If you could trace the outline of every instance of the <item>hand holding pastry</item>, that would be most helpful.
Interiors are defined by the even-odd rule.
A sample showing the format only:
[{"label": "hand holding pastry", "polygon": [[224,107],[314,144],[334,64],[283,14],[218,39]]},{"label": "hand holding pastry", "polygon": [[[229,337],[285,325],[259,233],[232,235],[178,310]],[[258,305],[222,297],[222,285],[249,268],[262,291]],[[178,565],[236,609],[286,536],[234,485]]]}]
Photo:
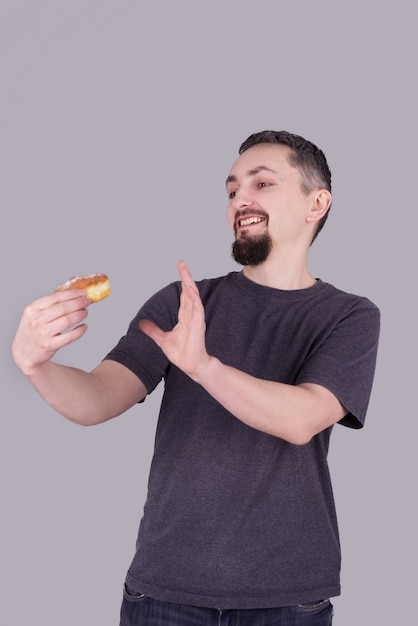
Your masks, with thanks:
[{"label": "hand holding pastry", "polygon": [[52,358],[58,349],[73,342],[84,334],[88,325],[81,323],[87,316],[87,306],[91,303],[83,291],[77,290],[55,293],[39,299],[27,305],[24,310],[14,340],[12,348],[14,360],[25,375],[29,375],[38,366]]},{"label": "hand holding pastry", "polygon": [[91,274],[81,277],[74,277],[57,287],[53,294],[46,296],[35,301],[25,307],[12,347],[13,356],[17,365],[25,375],[30,376],[40,366],[51,359],[60,348],[77,340],[86,332],[87,326],[83,321],[87,316],[87,307],[93,302],[97,302],[110,294],[110,286],[108,277],[103,274]]}]

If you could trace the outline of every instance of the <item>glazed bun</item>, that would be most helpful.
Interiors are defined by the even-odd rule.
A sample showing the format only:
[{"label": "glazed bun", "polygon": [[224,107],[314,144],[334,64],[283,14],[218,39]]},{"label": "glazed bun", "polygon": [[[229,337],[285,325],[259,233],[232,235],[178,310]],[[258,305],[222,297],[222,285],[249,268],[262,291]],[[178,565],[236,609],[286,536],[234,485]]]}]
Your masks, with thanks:
[{"label": "glazed bun", "polygon": [[109,279],[105,274],[99,273],[95,273],[82,276],[76,276],[72,277],[55,289],[55,292],[73,289],[83,289],[92,303],[97,302],[109,296],[111,291]]}]

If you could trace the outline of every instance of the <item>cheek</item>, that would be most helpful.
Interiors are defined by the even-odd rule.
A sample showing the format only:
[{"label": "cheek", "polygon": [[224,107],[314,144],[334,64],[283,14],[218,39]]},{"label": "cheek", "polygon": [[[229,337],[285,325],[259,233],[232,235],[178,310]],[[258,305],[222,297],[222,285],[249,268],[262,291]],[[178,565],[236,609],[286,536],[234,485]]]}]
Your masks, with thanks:
[{"label": "cheek", "polygon": [[234,230],[234,216],[235,212],[231,205],[232,204],[229,204],[226,211],[226,217],[229,224],[232,230]]}]

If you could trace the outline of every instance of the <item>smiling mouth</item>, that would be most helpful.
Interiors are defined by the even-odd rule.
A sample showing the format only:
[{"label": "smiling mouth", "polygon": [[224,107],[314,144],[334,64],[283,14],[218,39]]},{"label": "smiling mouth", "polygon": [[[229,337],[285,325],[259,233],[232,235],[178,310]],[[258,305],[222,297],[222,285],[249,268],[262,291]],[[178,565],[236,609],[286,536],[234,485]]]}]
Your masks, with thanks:
[{"label": "smiling mouth", "polygon": [[238,226],[241,227],[248,226],[253,224],[257,224],[262,222],[265,221],[265,217],[254,216],[250,216],[252,217],[243,218],[238,220]]}]

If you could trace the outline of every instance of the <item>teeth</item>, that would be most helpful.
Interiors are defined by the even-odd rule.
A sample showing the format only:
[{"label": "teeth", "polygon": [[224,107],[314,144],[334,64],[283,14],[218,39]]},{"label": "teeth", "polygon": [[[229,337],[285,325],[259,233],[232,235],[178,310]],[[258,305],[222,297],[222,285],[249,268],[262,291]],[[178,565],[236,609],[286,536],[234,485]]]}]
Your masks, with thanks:
[{"label": "teeth", "polygon": [[245,226],[262,222],[263,220],[264,222],[264,218],[260,217],[250,217],[239,221],[239,225],[241,226]]}]

